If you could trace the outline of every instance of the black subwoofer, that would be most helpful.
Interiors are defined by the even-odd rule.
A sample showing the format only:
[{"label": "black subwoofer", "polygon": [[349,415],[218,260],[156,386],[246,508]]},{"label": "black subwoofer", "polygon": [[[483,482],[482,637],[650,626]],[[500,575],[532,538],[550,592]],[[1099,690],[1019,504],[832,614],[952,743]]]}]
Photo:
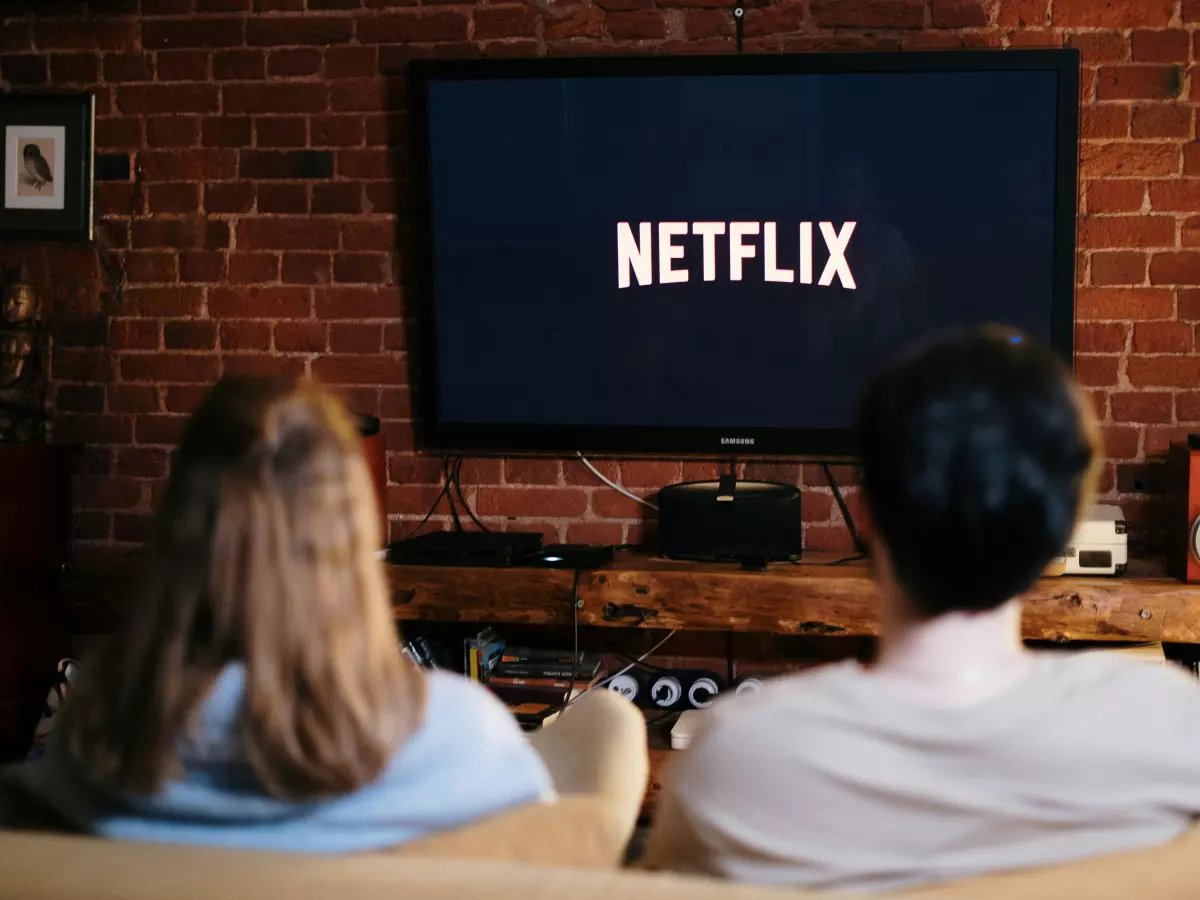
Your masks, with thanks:
[{"label": "black subwoofer", "polygon": [[662,489],[659,494],[660,543],[663,554],[673,559],[707,561],[735,561],[750,565],[798,558],[802,550],[801,497],[799,489],[792,485],[756,481],[738,482],[725,480],[674,484]]}]

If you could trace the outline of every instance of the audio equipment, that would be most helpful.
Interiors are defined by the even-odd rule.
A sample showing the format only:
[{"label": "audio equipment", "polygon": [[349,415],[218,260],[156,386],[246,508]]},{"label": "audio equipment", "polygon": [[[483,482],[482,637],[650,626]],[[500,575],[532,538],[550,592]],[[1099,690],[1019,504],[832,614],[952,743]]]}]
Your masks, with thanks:
[{"label": "audio equipment", "polygon": [[541,533],[503,532],[450,531],[446,532],[433,532],[390,544],[388,561],[398,565],[461,566],[508,566],[516,564],[536,553],[542,545],[543,537]]},{"label": "audio equipment", "polygon": [[1167,568],[1170,575],[1186,582],[1200,582],[1200,434],[1189,434],[1185,443],[1173,443],[1169,446],[1167,467],[1169,511],[1168,528]]},{"label": "audio equipment", "polygon": [[1052,561],[1044,573],[1048,576],[1069,575],[1121,575],[1126,571],[1128,559],[1127,525],[1120,507],[1113,505],[1097,505],[1086,511],[1077,524],[1063,554]]},{"label": "audio equipment", "polygon": [[757,481],[737,482],[733,476],[725,476],[720,481],[688,482],[666,486],[659,493],[659,538],[663,554],[674,559],[706,561],[734,561],[750,567],[760,567],[771,561],[791,560],[800,556],[802,544],[801,513],[801,493],[797,486]]},{"label": "audio equipment", "polygon": [[641,684],[635,676],[629,673],[625,673],[614,676],[607,684],[608,689],[622,696],[631,702],[641,705],[641,697],[642,693]]},{"label": "audio equipment", "polygon": [[751,676],[747,676],[739,679],[735,687],[735,695],[740,697],[756,693],[762,690],[764,686],[763,681],[759,678]]}]

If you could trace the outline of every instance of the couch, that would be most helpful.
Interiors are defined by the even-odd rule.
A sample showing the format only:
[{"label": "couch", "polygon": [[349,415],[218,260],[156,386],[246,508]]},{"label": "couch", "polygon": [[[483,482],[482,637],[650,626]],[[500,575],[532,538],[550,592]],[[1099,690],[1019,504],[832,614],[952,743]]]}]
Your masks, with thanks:
[{"label": "couch", "polygon": [[[634,826],[647,774],[644,722],[640,714],[614,695],[599,691],[567,709],[558,721],[532,738],[551,771],[561,795],[558,803],[521,807],[452,833],[435,835],[383,853],[324,857],[115,842],[44,831],[0,831],[0,900],[261,900],[264,896],[295,900],[400,900],[404,898],[514,900],[774,900],[810,897],[835,900],[834,895],[737,885],[702,879],[617,869]],[[1200,896],[1200,830],[1162,847],[906,892],[907,900],[1073,900],[1181,900]]]}]

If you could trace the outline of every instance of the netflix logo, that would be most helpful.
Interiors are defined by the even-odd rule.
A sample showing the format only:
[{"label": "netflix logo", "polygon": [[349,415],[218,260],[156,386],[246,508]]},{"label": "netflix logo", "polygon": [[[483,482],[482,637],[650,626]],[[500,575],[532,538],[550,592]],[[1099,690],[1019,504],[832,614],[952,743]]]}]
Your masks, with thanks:
[{"label": "netflix logo", "polygon": [[[617,227],[618,288],[629,288],[635,278],[639,286],[654,285],[656,270],[658,284],[674,284],[690,282],[692,273],[686,264],[684,247],[673,241],[689,234],[702,237],[701,270],[703,282],[715,282],[718,238],[722,238],[728,253],[728,276],[730,281],[743,281],[744,260],[758,258],[760,242],[764,282],[812,284],[814,271],[814,222],[798,222],[798,271],[778,265],[778,228],[776,222],[681,222],[639,223],[636,237],[630,222],[618,222]],[[842,287],[853,290],[856,284],[845,254],[856,225],[853,221],[844,223],[836,230],[831,222],[816,223],[829,256],[816,283],[820,286],[830,286],[836,277]],[[657,237],[657,270],[654,264],[654,233]]]}]

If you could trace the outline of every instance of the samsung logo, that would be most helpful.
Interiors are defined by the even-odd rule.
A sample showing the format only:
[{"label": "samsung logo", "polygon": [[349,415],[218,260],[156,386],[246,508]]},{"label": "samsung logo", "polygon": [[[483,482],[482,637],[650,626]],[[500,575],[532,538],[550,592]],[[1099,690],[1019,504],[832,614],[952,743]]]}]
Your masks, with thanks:
[{"label": "samsung logo", "polygon": [[755,443],[755,439],[751,437],[743,437],[739,438],[731,437],[724,437],[720,439],[720,445],[752,445]]}]

